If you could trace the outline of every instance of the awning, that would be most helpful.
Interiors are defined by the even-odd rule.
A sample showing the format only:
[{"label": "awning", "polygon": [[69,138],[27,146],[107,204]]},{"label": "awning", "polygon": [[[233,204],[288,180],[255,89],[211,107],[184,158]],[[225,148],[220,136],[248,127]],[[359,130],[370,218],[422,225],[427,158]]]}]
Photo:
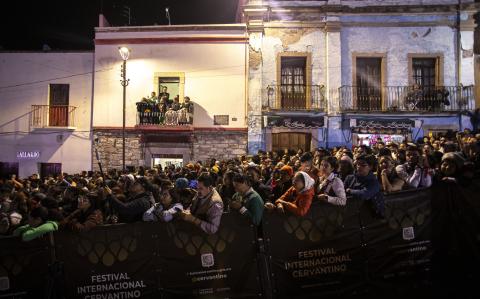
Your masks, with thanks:
[{"label": "awning", "polygon": [[324,116],[267,116],[265,127],[279,127],[297,129],[323,128],[324,124]]},{"label": "awning", "polygon": [[415,121],[410,119],[356,119],[356,124],[351,127],[353,133],[378,134],[407,134],[411,132],[411,128],[415,126]]}]

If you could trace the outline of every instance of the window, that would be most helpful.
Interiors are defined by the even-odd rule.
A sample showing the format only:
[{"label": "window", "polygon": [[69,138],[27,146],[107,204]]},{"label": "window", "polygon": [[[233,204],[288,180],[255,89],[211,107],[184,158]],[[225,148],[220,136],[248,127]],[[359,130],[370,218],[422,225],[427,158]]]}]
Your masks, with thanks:
[{"label": "window", "polygon": [[159,97],[165,96],[169,99],[174,99],[178,94],[180,98],[180,78],[178,77],[158,77],[158,84],[159,88],[158,93]]},{"label": "window", "polygon": [[281,75],[280,79],[281,83],[281,108],[306,108],[306,88],[307,84],[306,71],[306,65],[307,57],[281,57]]},{"label": "window", "polygon": [[54,177],[59,175],[60,173],[61,175],[62,164],[60,163],[40,163],[40,177],[43,179],[49,176],[53,176]]},{"label": "window", "polygon": [[437,74],[438,74],[437,69],[437,58],[412,58],[412,80],[413,84],[417,85],[422,88],[435,87],[438,81]]},{"label": "window", "polygon": [[11,175],[15,174],[18,178],[19,164],[18,162],[0,162],[0,178],[3,179],[10,179]]},{"label": "window", "polygon": [[229,115],[214,115],[214,125],[229,125]]},{"label": "window", "polygon": [[68,126],[69,96],[69,84],[49,84],[49,126]]}]

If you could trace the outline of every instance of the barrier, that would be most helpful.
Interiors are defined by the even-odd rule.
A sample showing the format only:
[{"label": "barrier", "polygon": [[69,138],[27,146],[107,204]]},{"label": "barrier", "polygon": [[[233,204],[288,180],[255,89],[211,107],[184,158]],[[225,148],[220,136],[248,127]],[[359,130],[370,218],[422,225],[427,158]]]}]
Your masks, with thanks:
[{"label": "barrier", "polygon": [[10,237],[0,238],[0,298],[32,298],[47,297],[49,292],[53,290],[53,282],[50,278],[49,273],[49,267],[51,260],[51,250],[48,239],[44,239],[34,240],[28,243],[24,242],[19,238]]},{"label": "barrier", "polygon": [[[480,202],[478,198],[479,182],[473,182],[468,188],[454,184],[441,183],[430,189],[420,189],[392,194],[385,196],[386,214],[384,219],[375,218],[365,202],[348,198],[346,207],[339,207],[323,203],[314,203],[305,218],[266,212],[261,227],[263,239],[257,237],[256,230],[246,218],[236,213],[224,213],[218,233],[208,236],[193,225],[180,221],[173,223],[133,223],[98,227],[88,233],[56,232],[47,238],[26,242],[11,237],[0,239],[0,298],[51,298],[55,297],[77,298],[288,298],[365,296],[374,297],[399,297],[428,295],[459,294],[459,290],[473,290],[480,278]],[[63,272],[55,271],[58,265],[63,265]]]},{"label": "barrier", "polygon": [[272,213],[265,213],[263,228],[270,260],[270,265],[276,298],[290,298],[310,296],[347,295],[354,293],[365,284],[364,262],[365,258],[361,245],[361,238],[358,219],[358,210],[352,206],[338,207],[323,203],[316,203],[311,206],[309,213],[304,217],[297,217]]}]

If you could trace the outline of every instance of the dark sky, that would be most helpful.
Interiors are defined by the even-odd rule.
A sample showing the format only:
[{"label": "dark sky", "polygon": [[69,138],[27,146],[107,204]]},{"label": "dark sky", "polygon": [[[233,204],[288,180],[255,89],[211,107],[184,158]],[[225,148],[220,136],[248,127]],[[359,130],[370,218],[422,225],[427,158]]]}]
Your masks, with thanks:
[{"label": "dark sky", "polygon": [[238,0],[85,0],[58,0],[24,1],[16,0],[7,6],[3,6],[0,31],[0,50],[41,50],[44,43],[54,50],[88,50],[93,48],[94,27],[98,26],[98,16],[101,10],[112,26],[123,26],[128,24],[127,7],[131,10],[131,25],[164,25],[168,24],[165,14],[165,8],[169,7],[172,24],[207,24],[234,23]]}]

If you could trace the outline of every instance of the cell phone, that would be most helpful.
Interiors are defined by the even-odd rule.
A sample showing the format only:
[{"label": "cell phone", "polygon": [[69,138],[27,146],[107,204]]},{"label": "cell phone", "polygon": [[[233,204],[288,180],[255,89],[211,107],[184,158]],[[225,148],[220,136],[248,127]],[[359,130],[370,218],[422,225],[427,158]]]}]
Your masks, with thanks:
[{"label": "cell phone", "polygon": [[177,212],[181,212],[184,210],[180,209],[182,208],[176,207],[173,209]]}]

